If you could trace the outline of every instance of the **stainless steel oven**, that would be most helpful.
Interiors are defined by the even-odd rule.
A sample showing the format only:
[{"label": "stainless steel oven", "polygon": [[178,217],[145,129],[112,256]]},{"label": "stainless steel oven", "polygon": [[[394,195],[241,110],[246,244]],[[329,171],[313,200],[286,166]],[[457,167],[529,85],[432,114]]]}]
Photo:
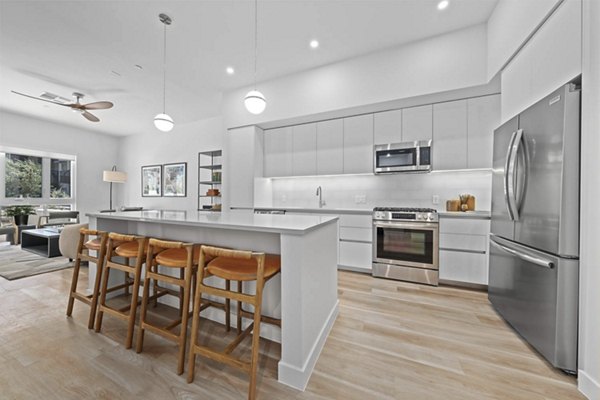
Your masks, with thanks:
[{"label": "stainless steel oven", "polygon": [[439,227],[437,211],[430,209],[401,208],[375,208],[373,215],[373,276],[408,281],[433,285],[437,285],[439,277]]}]

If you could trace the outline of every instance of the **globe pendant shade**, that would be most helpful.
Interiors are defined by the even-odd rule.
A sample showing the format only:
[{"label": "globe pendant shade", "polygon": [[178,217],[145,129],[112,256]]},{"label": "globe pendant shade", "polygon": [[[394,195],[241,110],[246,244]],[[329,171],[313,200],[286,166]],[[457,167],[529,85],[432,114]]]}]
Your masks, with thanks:
[{"label": "globe pendant shade", "polygon": [[172,130],[174,126],[174,124],[173,120],[169,115],[160,113],[162,114],[157,114],[154,118],[154,123],[156,128],[164,132],[168,132]]},{"label": "globe pendant shade", "polygon": [[265,110],[266,106],[266,101],[264,95],[258,91],[250,91],[246,96],[244,101],[246,109],[251,113],[257,115],[261,113]]}]

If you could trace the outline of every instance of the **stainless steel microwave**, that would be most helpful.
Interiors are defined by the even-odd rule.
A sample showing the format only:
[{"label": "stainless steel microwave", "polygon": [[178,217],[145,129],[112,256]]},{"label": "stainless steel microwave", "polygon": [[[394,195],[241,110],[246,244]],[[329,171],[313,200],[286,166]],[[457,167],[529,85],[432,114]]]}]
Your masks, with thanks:
[{"label": "stainless steel microwave", "polygon": [[419,141],[379,145],[374,145],[374,173],[378,174],[382,173],[405,172],[426,172],[431,171],[431,140]]}]

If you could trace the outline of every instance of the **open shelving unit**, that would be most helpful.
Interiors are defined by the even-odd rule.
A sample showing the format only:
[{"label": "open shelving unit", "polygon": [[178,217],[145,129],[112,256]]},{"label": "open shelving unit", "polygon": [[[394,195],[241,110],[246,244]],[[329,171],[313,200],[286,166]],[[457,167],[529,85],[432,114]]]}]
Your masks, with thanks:
[{"label": "open shelving unit", "polygon": [[[222,174],[222,150],[213,150],[215,151],[198,152],[198,211],[213,211],[217,212],[221,211],[221,196]],[[209,194],[210,192],[218,190],[218,194]]]}]

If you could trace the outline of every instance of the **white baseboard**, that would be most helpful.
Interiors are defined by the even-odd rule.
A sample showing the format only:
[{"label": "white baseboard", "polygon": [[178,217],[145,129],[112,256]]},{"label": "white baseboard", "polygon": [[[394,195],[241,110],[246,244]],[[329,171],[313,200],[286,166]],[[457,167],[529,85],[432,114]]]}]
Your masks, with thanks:
[{"label": "white baseboard", "polygon": [[589,376],[586,372],[582,370],[578,370],[578,387],[579,391],[585,395],[589,400],[600,400],[600,383],[599,383]]},{"label": "white baseboard", "polygon": [[296,389],[304,391],[312,373],[315,365],[324,346],[326,340],[339,313],[339,300],[337,300],[329,315],[326,322],[322,328],[317,339],[314,343],[304,364],[301,368],[287,364],[281,361],[278,363],[278,379],[280,383],[283,383]]}]

